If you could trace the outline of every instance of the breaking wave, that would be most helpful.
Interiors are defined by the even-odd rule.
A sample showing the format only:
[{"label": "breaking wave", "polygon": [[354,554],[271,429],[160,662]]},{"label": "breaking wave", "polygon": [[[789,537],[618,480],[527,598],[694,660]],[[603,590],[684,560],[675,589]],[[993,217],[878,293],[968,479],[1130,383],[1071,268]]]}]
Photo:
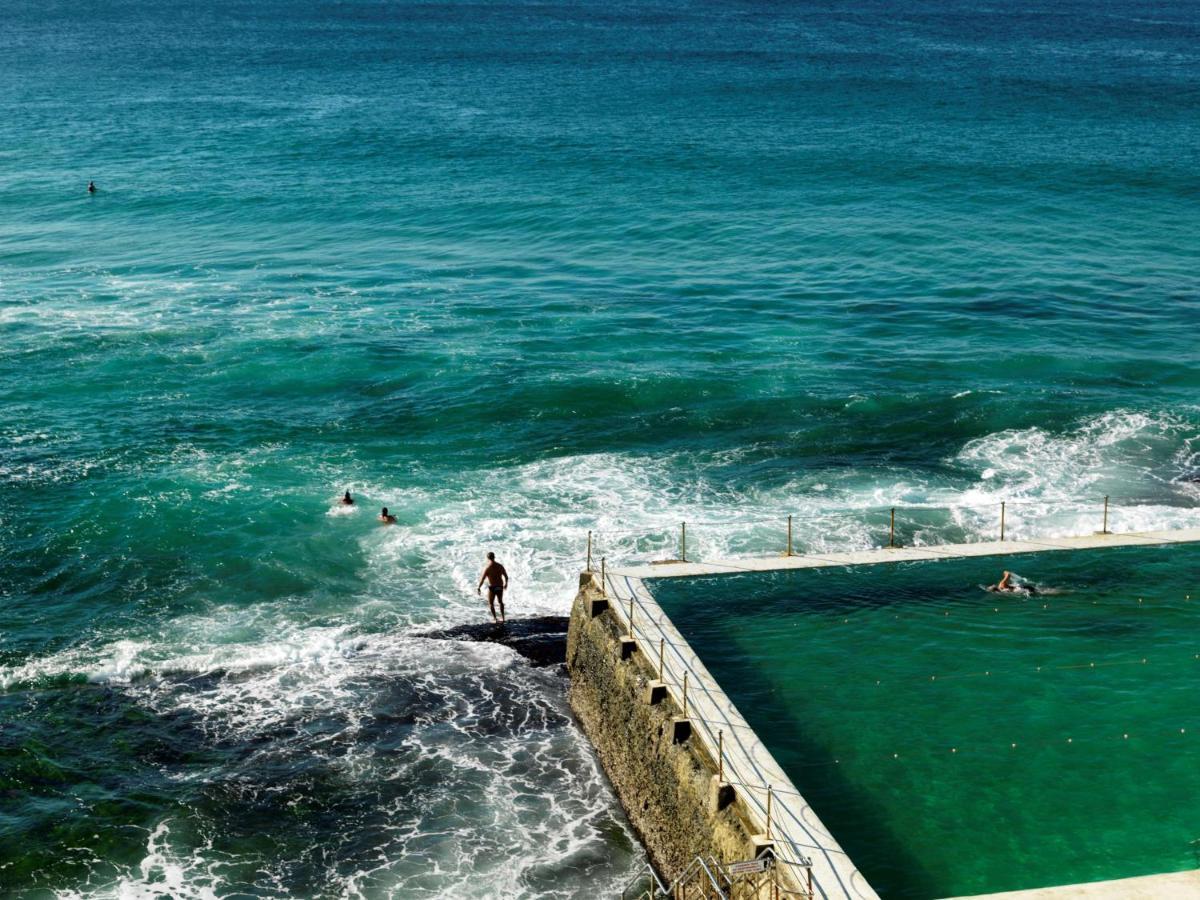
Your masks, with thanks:
[{"label": "breaking wave", "polygon": [[[674,556],[680,521],[689,521],[688,552],[698,558],[769,552],[782,541],[784,516],[795,515],[797,550],[862,547],[881,543],[881,508],[897,504],[914,541],[977,540],[994,536],[994,507],[1006,500],[1011,534],[1066,534],[1094,530],[1098,498],[1113,494],[1110,527],[1119,530],[1198,526],[1195,427],[1176,415],[1113,411],[1057,433],[1038,428],[997,432],[966,443],[940,473],[897,467],[817,470],[764,487],[722,477],[744,452],[647,456],[603,453],[547,460],[487,471],[468,483],[442,489],[370,481],[359,473],[320,471],[331,485],[352,484],[365,512],[378,499],[399,516],[400,525],[376,528],[368,516],[324,515],[321,527],[356,543],[367,573],[351,606],[297,596],[249,605],[215,604],[167,619],[150,618],[113,640],[96,639],[0,669],[0,684],[8,691],[86,683],[101,686],[165,723],[186,723],[188,735],[236,762],[171,772],[170,779],[187,790],[166,805],[175,811],[146,835],[144,859],[124,867],[97,862],[84,885],[62,896],[214,897],[244,888],[249,867],[266,895],[568,897],[617,891],[641,857],[566,703],[562,679],[552,671],[532,668],[507,647],[422,638],[424,628],[479,620],[486,608],[475,591],[484,549],[495,548],[513,577],[509,615],[565,615],[592,530],[594,553],[618,562]],[[260,858],[239,848],[246,822],[296,809],[321,809],[320,827],[301,816],[288,851]],[[193,453],[180,460],[215,484],[251,481],[254,457],[221,461]]]}]

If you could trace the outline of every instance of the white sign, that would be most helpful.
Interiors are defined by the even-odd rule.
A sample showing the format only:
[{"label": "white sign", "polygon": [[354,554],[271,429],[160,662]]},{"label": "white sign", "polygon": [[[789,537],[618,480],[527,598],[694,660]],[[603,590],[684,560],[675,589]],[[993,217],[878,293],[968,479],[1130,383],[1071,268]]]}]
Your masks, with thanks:
[{"label": "white sign", "polygon": [[767,871],[769,859],[765,857],[761,857],[756,859],[736,862],[728,866],[727,871],[730,876],[759,873]]}]

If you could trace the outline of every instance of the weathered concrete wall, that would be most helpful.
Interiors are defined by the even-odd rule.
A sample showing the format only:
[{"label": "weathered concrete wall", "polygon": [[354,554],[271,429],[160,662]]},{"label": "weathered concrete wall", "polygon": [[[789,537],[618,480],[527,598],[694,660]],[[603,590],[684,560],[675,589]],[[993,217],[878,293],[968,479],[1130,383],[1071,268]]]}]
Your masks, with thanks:
[{"label": "weathered concrete wall", "polygon": [[695,738],[674,744],[674,720],[682,714],[670,697],[652,705],[646,701],[647,686],[654,679],[653,660],[644,659],[645,647],[621,660],[620,623],[610,609],[592,617],[589,600],[600,597],[598,580],[584,574],[572,611],[568,630],[567,665],[571,681],[569,695],[572,708],[593,745],[629,819],[641,839],[658,873],[671,880],[698,855],[714,855],[721,863],[754,857],[750,824],[739,801],[716,810],[716,764]]}]

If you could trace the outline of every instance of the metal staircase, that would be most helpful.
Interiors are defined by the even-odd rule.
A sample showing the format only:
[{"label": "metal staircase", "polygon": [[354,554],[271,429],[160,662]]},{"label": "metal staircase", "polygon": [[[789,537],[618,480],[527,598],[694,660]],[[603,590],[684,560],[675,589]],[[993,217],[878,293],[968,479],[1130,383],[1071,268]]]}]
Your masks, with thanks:
[{"label": "metal staircase", "polygon": [[[706,858],[698,856],[667,886],[648,864],[644,867],[622,893],[621,900],[812,900],[811,862],[792,863],[780,860],[768,852],[754,859],[721,864],[711,856]],[[806,885],[802,890],[790,887],[782,875],[784,865],[796,866],[794,883]]]}]

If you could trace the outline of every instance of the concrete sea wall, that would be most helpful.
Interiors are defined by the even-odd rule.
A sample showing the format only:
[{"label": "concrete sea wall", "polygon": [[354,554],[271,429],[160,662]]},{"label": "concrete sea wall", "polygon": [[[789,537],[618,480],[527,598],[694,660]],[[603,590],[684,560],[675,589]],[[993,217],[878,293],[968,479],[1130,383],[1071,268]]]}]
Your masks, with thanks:
[{"label": "concrete sea wall", "polygon": [[568,631],[567,664],[571,678],[570,703],[593,746],[656,870],[668,880],[677,876],[698,855],[714,855],[721,863],[751,858],[755,855],[754,826],[740,803],[730,802],[731,794],[718,795],[716,763],[699,743],[688,738],[678,705],[660,689],[654,698],[655,671],[643,652],[621,647],[622,625],[602,601],[595,616],[592,602],[600,598],[599,580],[585,574],[573,607]]},{"label": "concrete sea wall", "polygon": [[567,663],[572,706],[659,874],[672,880],[699,855],[723,864],[755,858],[768,847],[777,861],[773,876],[779,897],[816,897],[825,900],[879,900],[876,894],[655,599],[644,580],[626,572],[609,570],[602,585],[596,573],[583,572],[568,627]]}]

